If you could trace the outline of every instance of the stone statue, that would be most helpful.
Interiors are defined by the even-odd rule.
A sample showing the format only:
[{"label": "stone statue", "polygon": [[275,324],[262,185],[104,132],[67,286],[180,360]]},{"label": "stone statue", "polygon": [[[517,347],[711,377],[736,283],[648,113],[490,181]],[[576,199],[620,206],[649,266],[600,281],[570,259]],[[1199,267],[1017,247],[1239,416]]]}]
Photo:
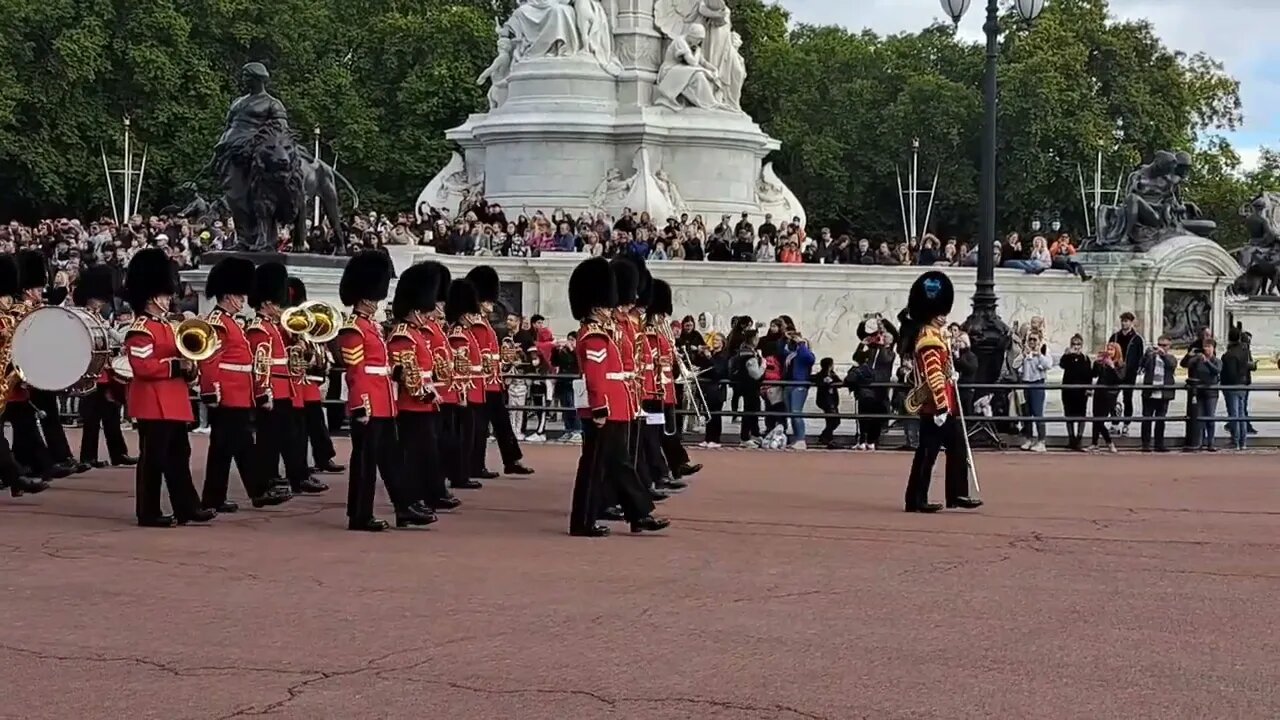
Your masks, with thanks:
[{"label": "stone statue", "polygon": [[740,110],[741,91],[745,78],[745,63],[740,51],[741,37],[732,31],[730,11],[724,0],[654,0],[654,22],[671,43],[686,39],[692,26],[701,26],[705,32],[701,55],[706,63],[714,69],[723,89],[723,105],[731,109]]},{"label": "stone statue", "polygon": [[654,180],[660,192],[667,202],[673,215],[688,211],[688,206],[679,191],[676,185],[671,179],[665,170],[659,170],[654,173]]},{"label": "stone statue", "polygon": [[1261,192],[1252,201],[1239,208],[1250,236],[1248,244],[1239,250],[1235,257],[1245,271],[1232,285],[1231,290],[1234,294],[1250,296],[1269,296],[1280,294],[1280,273],[1277,269],[1280,265],[1280,194],[1271,192]]},{"label": "stone statue", "polygon": [[623,174],[618,168],[610,168],[603,179],[596,187],[587,203],[588,210],[593,213],[604,212],[616,206],[620,206],[628,194],[631,188],[631,180],[624,178]]},{"label": "stone statue", "polygon": [[778,177],[771,162],[765,162],[762,167],[756,185],[756,201],[762,214],[772,214],[781,220],[789,220],[796,217],[800,218],[800,225],[804,225],[806,221],[806,215],[797,197],[792,192]]},{"label": "stone statue", "polygon": [[717,69],[706,60],[700,51],[707,32],[699,23],[689,26],[684,37],[674,39],[668,43],[658,77],[655,100],[658,104],[678,111],[687,105],[710,110],[729,108],[724,98]]},{"label": "stone statue", "polygon": [[583,49],[577,26],[576,11],[570,0],[522,0],[500,31],[501,35],[511,38],[513,42],[512,58],[515,63],[535,58],[571,56]]},{"label": "stone statue", "polygon": [[622,67],[614,53],[613,26],[609,14],[599,0],[573,0],[576,13],[576,22],[582,49],[593,57],[606,72],[615,77],[621,75]]},{"label": "stone statue", "polygon": [[490,88],[487,94],[490,110],[497,108],[505,101],[507,95],[508,79],[513,61],[513,40],[509,37],[499,35],[497,42],[498,54],[492,62],[481,74],[477,79],[477,84],[483,84],[486,79],[490,82]]},{"label": "stone statue", "polygon": [[1181,199],[1179,189],[1189,174],[1191,163],[1190,154],[1158,151],[1151,162],[1130,173],[1120,205],[1099,207],[1098,237],[1090,245],[1090,249],[1146,251],[1168,238],[1183,234],[1207,236],[1217,227],[1214,222],[1201,217],[1198,207]]}]

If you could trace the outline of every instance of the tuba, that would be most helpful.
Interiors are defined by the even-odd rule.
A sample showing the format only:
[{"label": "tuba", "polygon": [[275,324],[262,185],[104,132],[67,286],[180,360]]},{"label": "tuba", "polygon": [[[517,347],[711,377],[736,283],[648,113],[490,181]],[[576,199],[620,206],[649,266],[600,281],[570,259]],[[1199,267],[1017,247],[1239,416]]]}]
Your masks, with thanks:
[{"label": "tuba", "polygon": [[336,337],[343,321],[342,311],[333,304],[322,301],[309,301],[301,305],[289,308],[281,313],[280,323],[290,334],[307,342],[321,344],[327,343]]},{"label": "tuba", "polygon": [[174,333],[179,353],[187,360],[194,362],[198,362],[208,359],[218,350],[218,338],[212,325],[204,319],[198,318],[188,318],[174,325]]}]

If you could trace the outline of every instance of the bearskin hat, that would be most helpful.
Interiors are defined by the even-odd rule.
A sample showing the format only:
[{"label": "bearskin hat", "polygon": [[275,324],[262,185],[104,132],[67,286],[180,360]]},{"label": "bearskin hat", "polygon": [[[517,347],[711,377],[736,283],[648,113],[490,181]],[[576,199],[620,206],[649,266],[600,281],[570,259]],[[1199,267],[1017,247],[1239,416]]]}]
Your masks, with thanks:
[{"label": "bearskin hat", "polygon": [[913,321],[920,324],[924,324],[937,317],[949,314],[954,302],[954,287],[949,277],[941,271],[931,270],[920,275],[913,284],[909,292],[907,311]]},{"label": "bearskin hat", "polygon": [[142,249],[135,254],[128,266],[124,286],[123,297],[135,312],[140,313],[144,311],[149,301],[157,296],[175,294],[177,289],[176,267],[163,250],[155,247]]},{"label": "bearskin hat", "polygon": [[79,276],[72,294],[72,302],[78,306],[84,306],[91,300],[96,300],[104,302],[111,302],[114,297],[114,277],[111,267],[104,265],[94,265],[83,271]]},{"label": "bearskin hat", "polygon": [[661,315],[670,316],[674,313],[673,302],[673,294],[670,285],[665,281],[658,279],[653,279],[651,283],[651,290],[646,307],[650,315]]},{"label": "bearskin hat", "polygon": [[287,286],[287,301],[289,306],[297,306],[307,302],[307,289],[304,281],[297,277],[289,276]]},{"label": "bearskin hat", "polygon": [[637,261],[636,265],[638,273],[637,291],[635,305],[646,308],[652,300],[653,290],[653,278],[644,261]]},{"label": "bearskin hat", "polygon": [[16,257],[18,269],[19,281],[21,290],[33,289],[46,287],[49,283],[46,257],[41,252],[33,250],[20,250]]},{"label": "bearskin hat", "polygon": [[452,277],[450,269],[446,265],[440,264],[440,275],[438,283],[437,298],[437,303],[443,303],[447,301],[449,289],[452,282]]},{"label": "bearskin hat", "polygon": [[342,303],[347,306],[352,306],[361,301],[380,301],[387,297],[391,279],[394,275],[394,269],[389,256],[381,251],[363,251],[352,257],[345,266],[339,287],[339,296]]},{"label": "bearskin hat", "polygon": [[253,261],[246,258],[234,256],[229,256],[222,259],[211,268],[207,277],[205,293],[206,297],[214,299],[230,295],[241,295],[248,296],[253,294],[254,283],[256,270]]},{"label": "bearskin hat", "polygon": [[462,280],[451,283],[445,308],[446,320],[450,323],[457,323],[465,314],[477,314],[481,312],[478,297],[474,287],[469,281]]},{"label": "bearskin hat", "polygon": [[392,304],[392,313],[395,318],[403,318],[413,311],[429,311],[435,308],[439,291],[439,285],[442,265],[437,262],[430,261],[416,264],[406,269],[398,280]]},{"label": "bearskin hat", "polygon": [[626,258],[616,258],[608,262],[614,277],[618,305],[631,305],[636,303],[639,291],[640,277],[639,267],[631,260]]},{"label": "bearskin hat", "polygon": [[289,277],[287,268],[280,262],[267,262],[258,266],[255,273],[252,293],[249,297],[249,304],[256,309],[269,302],[281,307],[287,306]]},{"label": "bearskin hat", "polygon": [[499,300],[500,288],[500,282],[499,277],[495,269],[487,265],[481,265],[473,268],[467,273],[466,278],[474,287],[479,301],[483,303],[495,303]]},{"label": "bearskin hat", "polygon": [[5,255],[0,255],[0,297],[15,296],[19,291],[18,270],[16,262],[12,255],[7,254]]},{"label": "bearskin hat", "polygon": [[601,308],[610,309],[619,305],[615,271],[610,262],[601,257],[594,257],[580,263],[571,274],[568,289],[571,312],[576,319],[584,321],[590,317],[594,309]]}]

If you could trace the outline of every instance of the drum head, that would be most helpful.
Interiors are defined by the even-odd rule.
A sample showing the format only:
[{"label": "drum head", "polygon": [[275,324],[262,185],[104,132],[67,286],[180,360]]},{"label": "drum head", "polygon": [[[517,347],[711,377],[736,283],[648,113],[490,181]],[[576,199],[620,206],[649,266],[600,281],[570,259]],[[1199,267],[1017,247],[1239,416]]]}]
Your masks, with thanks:
[{"label": "drum head", "polygon": [[20,322],[15,330],[12,346],[12,363],[20,369],[27,384],[40,390],[61,391],[77,383],[84,375],[93,358],[94,341],[89,328],[82,319],[69,309],[58,307],[43,307],[33,311]]}]

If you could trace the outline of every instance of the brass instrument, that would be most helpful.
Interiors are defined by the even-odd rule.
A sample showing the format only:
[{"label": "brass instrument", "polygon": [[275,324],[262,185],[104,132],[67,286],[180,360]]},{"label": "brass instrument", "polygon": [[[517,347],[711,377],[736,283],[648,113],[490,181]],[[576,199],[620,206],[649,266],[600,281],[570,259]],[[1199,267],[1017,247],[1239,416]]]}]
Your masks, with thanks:
[{"label": "brass instrument", "polygon": [[433,352],[433,361],[435,377],[442,383],[447,385],[453,380],[453,368],[449,357],[444,350],[438,349]]},{"label": "brass instrument", "polygon": [[271,372],[272,357],[270,343],[266,342],[261,342],[255,348],[253,359],[253,373],[255,377],[262,377],[267,379],[266,382],[269,388],[269,379]]},{"label": "brass instrument", "polygon": [[188,361],[197,362],[205,360],[212,356],[218,349],[218,338],[212,325],[204,319],[198,318],[187,318],[174,326],[174,333],[179,354]]},{"label": "brass instrument", "polygon": [[280,318],[281,326],[293,336],[298,337],[307,342],[321,344],[327,343],[336,337],[343,321],[342,311],[331,303],[320,301],[309,301],[301,305],[289,308],[282,312]]},{"label": "brass instrument", "polygon": [[520,347],[509,337],[503,339],[502,346],[500,351],[501,361],[504,365],[513,366],[520,364],[522,362],[524,353]]},{"label": "brass instrument", "polygon": [[401,382],[406,391],[416,398],[423,398],[426,394],[426,385],[424,375],[417,361],[416,353],[411,350],[394,353],[392,362],[401,369]]},{"label": "brass instrument", "polygon": [[312,363],[312,352],[310,346],[305,342],[291,344],[286,349],[286,364],[289,375],[296,380],[302,380]]},{"label": "brass instrument", "polygon": [[481,363],[481,372],[483,376],[488,377],[494,374],[494,367],[493,358],[488,352],[482,352]]},{"label": "brass instrument", "polygon": [[710,420],[711,415],[705,395],[698,380],[699,371],[694,370],[686,348],[677,349],[676,339],[670,325],[669,318],[665,316],[659,316],[656,320],[657,330],[664,338],[672,349],[672,356],[674,365],[679,377],[675,379],[676,383],[686,385],[684,396],[685,400],[700,422],[705,423]]},{"label": "brass instrument", "polygon": [[15,385],[22,380],[21,371],[15,366],[11,366],[13,333],[16,328],[17,322],[11,314],[0,314],[0,371],[3,375],[0,379],[0,413],[2,413],[7,405],[10,392]]}]

